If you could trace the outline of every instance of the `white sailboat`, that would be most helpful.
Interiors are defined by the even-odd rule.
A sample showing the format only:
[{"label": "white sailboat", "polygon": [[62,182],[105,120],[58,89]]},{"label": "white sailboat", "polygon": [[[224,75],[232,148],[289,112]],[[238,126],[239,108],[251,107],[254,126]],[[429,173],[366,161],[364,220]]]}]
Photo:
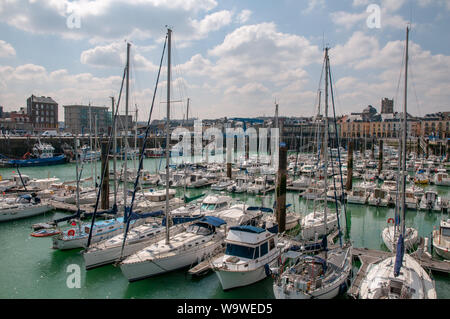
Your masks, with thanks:
[{"label": "white sailboat", "polygon": [[[123,260],[120,264],[121,271],[130,282],[153,276],[189,266],[213,255],[217,253],[222,247],[224,237],[223,233],[215,230],[220,226],[226,224],[226,222],[217,217],[207,216],[187,227],[186,231],[171,237],[169,223],[166,223],[166,238],[153,244],[148,246]],[[168,57],[167,102],[166,137],[166,149],[169,149],[170,110],[171,44],[171,38],[172,30],[168,29],[167,35],[168,51]],[[166,153],[166,220],[170,220],[169,199],[169,150]]]},{"label": "white sailboat", "polygon": [[49,211],[53,209],[51,205],[46,203],[41,202],[40,198],[36,196],[32,196],[36,194],[27,195],[20,195],[19,197],[5,200],[0,203],[0,222],[8,221],[25,218],[42,214]]},{"label": "white sailboat", "polygon": [[420,264],[407,254],[405,254],[405,242],[406,230],[405,221],[406,205],[405,201],[406,177],[407,173],[406,168],[406,147],[407,125],[407,82],[408,60],[409,27],[407,27],[406,38],[405,86],[403,118],[402,157],[402,163],[400,168],[401,174],[400,178],[401,184],[399,191],[401,198],[401,222],[399,230],[398,243],[396,249],[396,256],[387,258],[377,263],[370,265],[366,275],[361,284],[358,297],[361,299],[435,299],[437,298],[434,282]]},{"label": "white sailboat", "polygon": [[450,260],[450,219],[445,220],[441,220],[440,226],[438,230],[433,230],[433,243],[432,241],[433,248],[436,252],[436,254],[447,260]]}]

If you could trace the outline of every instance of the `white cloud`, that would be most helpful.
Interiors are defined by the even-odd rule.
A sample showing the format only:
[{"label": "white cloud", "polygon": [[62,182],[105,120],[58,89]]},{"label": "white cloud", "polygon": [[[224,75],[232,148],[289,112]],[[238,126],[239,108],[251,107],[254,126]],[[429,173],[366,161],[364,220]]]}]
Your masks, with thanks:
[{"label": "white cloud", "polygon": [[[81,53],[80,60],[81,63],[97,67],[123,67],[126,62],[126,43],[122,42],[114,42],[107,45],[99,46],[86,50]],[[155,71],[159,68],[142,55],[141,52],[145,52],[150,49],[147,47],[136,46],[132,45],[130,51],[132,65],[137,69],[151,71]]]},{"label": "white cloud", "polygon": [[237,17],[237,22],[241,24],[243,24],[247,22],[252,14],[252,11],[248,10],[242,10]]},{"label": "white cloud", "polygon": [[16,52],[14,48],[8,43],[2,40],[0,40],[0,58],[2,58],[14,56],[16,55]]},{"label": "white cloud", "polygon": [[311,13],[313,11],[317,8],[325,8],[325,0],[308,0],[308,7],[302,11],[305,14]]},{"label": "white cloud", "polygon": [[[90,1],[84,0],[75,1],[61,0],[36,0],[30,1],[24,0],[0,2],[0,21],[24,31],[35,34],[53,34],[72,39],[89,39],[94,43],[117,40],[126,38],[145,39],[160,39],[165,32],[164,25],[170,25],[185,40],[199,39],[205,37],[210,31],[214,31],[229,23],[231,19],[230,12],[224,10],[216,13],[210,13],[217,5],[216,0],[94,0]],[[72,15],[79,16],[81,23],[81,28],[68,28],[66,22],[67,18]]]}]

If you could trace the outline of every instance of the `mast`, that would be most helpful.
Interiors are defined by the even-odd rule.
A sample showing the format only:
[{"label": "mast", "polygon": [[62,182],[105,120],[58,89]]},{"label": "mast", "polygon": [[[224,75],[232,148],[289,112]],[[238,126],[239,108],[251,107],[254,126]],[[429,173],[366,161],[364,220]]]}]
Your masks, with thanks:
[{"label": "mast", "polygon": [[189,110],[190,98],[188,98],[187,101],[187,105],[186,118],[186,122],[188,122],[189,118]]},{"label": "mast", "polygon": [[402,193],[402,210],[401,231],[404,238],[405,234],[405,223],[406,205],[405,201],[406,183],[406,151],[407,129],[407,102],[408,70],[409,48],[409,27],[407,27],[406,34],[406,48],[405,69],[405,73],[404,96],[403,122],[402,153],[402,168],[401,166],[402,173],[401,177],[402,181],[401,189]]},{"label": "mast", "polygon": [[167,115],[166,122],[167,120],[166,127],[166,213],[165,211],[166,219],[166,244],[170,243],[169,242],[169,222],[170,224],[169,217],[169,175],[170,153],[170,140],[169,136],[170,130],[170,95],[171,73],[171,36],[172,30],[168,28],[168,42],[167,75]]},{"label": "mast", "polygon": [[127,169],[128,153],[127,149],[128,143],[128,114],[129,92],[129,66],[130,48],[131,44],[127,42],[127,52],[126,75],[126,99],[125,104],[126,108],[125,113],[125,132],[124,155],[124,161],[123,170],[124,168],[123,176],[124,180],[123,184],[124,198],[124,204],[125,210],[126,212],[127,200],[127,190],[128,174]]},{"label": "mast", "polygon": [[[113,161],[114,181],[114,208],[117,204],[117,184],[116,165],[116,152],[117,148],[116,131],[116,124],[114,120],[113,121],[112,133],[113,139]],[[114,119],[115,114],[114,105],[114,97],[111,97],[112,105],[111,104],[112,110],[112,116]]]},{"label": "mast", "polygon": [[[92,119],[91,104],[89,101],[89,132],[90,148],[90,152],[94,151],[93,150],[92,131]],[[96,190],[96,177],[94,177],[93,158],[92,160],[92,156],[89,160],[91,164],[91,169],[92,183],[95,190]],[[86,160],[87,152],[83,155],[85,155],[85,162]]]},{"label": "mast", "polygon": [[323,151],[324,157],[324,184],[325,182],[324,198],[325,202],[324,207],[324,215],[325,233],[325,237],[328,232],[327,217],[327,203],[328,173],[327,171],[328,167],[328,94],[329,96],[328,89],[328,77],[329,65],[328,48],[326,48],[325,59],[325,73],[326,71],[325,78],[325,108],[324,112],[325,117],[324,140],[324,147]]}]

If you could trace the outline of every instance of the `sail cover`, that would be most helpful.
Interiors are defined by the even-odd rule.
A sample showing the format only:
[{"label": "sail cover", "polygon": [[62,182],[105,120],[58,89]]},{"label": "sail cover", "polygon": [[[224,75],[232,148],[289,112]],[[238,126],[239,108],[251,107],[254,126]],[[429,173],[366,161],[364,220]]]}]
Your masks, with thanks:
[{"label": "sail cover", "polygon": [[402,267],[402,263],[404,254],[404,241],[403,234],[400,234],[399,239],[397,245],[396,258],[394,268],[394,276],[397,277],[399,276],[401,267]]}]

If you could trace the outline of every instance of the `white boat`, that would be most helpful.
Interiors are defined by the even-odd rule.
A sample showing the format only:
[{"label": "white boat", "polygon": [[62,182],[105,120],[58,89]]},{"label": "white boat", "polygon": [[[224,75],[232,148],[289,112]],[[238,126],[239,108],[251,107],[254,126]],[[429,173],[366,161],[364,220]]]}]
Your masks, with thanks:
[{"label": "white boat", "polygon": [[[382,238],[384,243],[389,250],[393,253],[397,244],[400,231],[399,229],[395,229],[395,226],[390,226],[383,229],[382,234]],[[417,229],[410,227],[412,228],[406,228],[405,233],[404,240],[405,250],[411,250],[418,244],[420,239],[418,233]]]},{"label": "white boat", "polygon": [[[165,227],[158,223],[145,223],[129,230],[127,236],[125,245],[123,245],[124,234],[119,234],[109,239],[93,244],[83,251],[83,257],[85,262],[85,266],[87,270],[115,262],[121,257],[126,257],[142,249],[151,244],[164,238],[165,234]],[[181,225],[171,226],[171,234],[177,234],[185,230]],[[123,246],[123,253],[122,250],[122,244]]]},{"label": "white boat", "polygon": [[35,196],[26,194],[18,196],[20,197],[8,199],[0,202],[0,222],[4,221],[8,221],[25,218],[42,214],[49,211],[53,209],[51,205],[41,202],[40,198]]},{"label": "white boat", "polygon": [[[139,202],[136,206],[139,210],[147,212],[152,212],[161,210],[165,212],[166,206],[166,190],[159,190],[155,191],[150,191],[141,193],[139,192],[137,193]],[[181,199],[175,197],[176,191],[170,188],[169,193],[169,210],[173,210],[181,207],[185,202]]]},{"label": "white boat", "polygon": [[[338,228],[338,219],[335,211],[328,208],[325,203],[323,208],[315,207],[313,211],[304,217],[301,221],[301,236],[303,240],[313,240],[317,241],[318,239],[331,233]],[[325,221],[325,209],[327,210],[326,219],[326,224]]]},{"label": "white boat", "polygon": [[448,221],[442,220],[440,224],[439,230],[433,229],[433,250],[435,250],[436,254],[447,260],[450,260],[450,219],[446,219]]},{"label": "white boat", "polygon": [[211,190],[221,191],[225,190],[234,183],[233,182],[233,181],[226,177],[223,178],[217,182],[211,185]]},{"label": "white boat", "polygon": [[447,172],[439,172],[434,175],[433,180],[434,184],[440,186],[450,186],[450,178]]},{"label": "white boat", "polygon": [[437,192],[435,191],[426,191],[422,198],[420,202],[420,209],[423,210],[441,211],[443,207],[442,206],[442,201],[441,197],[439,197]]},{"label": "white boat", "polygon": [[229,230],[225,241],[226,245],[226,249],[224,254],[211,262],[211,267],[218,277],[223,290],[250,285],[264,279],[270,275],[269,268],[271,263],[275,261],[280,256],[281,252],[277,247],[278,240],[277,235],[259,227],[249,226],[237,226],[229,228]]},{"label": "white boat", "polygon": [[298,252],[290,251],[285,254],[285,266],[278,270],[280,274],[276,276],[273,286],[274,295],[276,299],[331,299],[336,297],[347,289],[349,284],[352,267],[352,258],[351,247],[345,247],[329,251],[326,260],[317,256],[308,256]]},{"label": "white boat", "polygon": [[125,259],[120,264],[121,271],[130,283],[131,282],[154,276],[190,266],[205,259],[213,256],[221,250],[224,238],[223,233],[216,231],[216,228],[226,223],[221,219],[208,216],[195,223],[188,226],[186,231],[172,236],[168,242],[164,239],[148,246]]},{"label": "white boat", "polygon": [[203,174],[199,172],[196,172],[191,174],[186,186],[188,188],[200,188],[209,185],[210,181]]},{"label": "white boat", "polygon": [[255,179],[254,183],[250,184],[247,188],[247,193],[252,194],[260,194],[264,193],[270,189],[270,187],[267,182],[267,178],[265,177],[259,177]]},{"label": "white boat", "polygon": [[378,263],[370,265],[366,276],[362,281],[358,297],[361,299],[437,299],[437,296],[433,281],[425,270],[411,256],[404,254],[402,270],[397,277],[394,274],[395,257],[390,257]]},{"label": "white boat", "polygon": [[246,192],[249,185],[251,184],[248,176],[246,175],[242,176],[237,176],[235,180],[237,181],[231,185],[227,187],[227,191],[233,193],[242,193]]},{"label": "white boat", "polygon": [[[63,231],[59,235],[52,237],[53,245],[53,249],[66,250],[86,247],[90,231],[91,223],[80,223],[77,225],[72,225],[72,227]],[[120,218],[99,221],[95,222],[92,232],[91,243],[95,243],[115,236],[123,232],[124,226],[123,217],[118,217]],[[131,225],[135,224],[135,221],[131,221]]]},{"label": "white boat", "polygon": [[381,207],[387,207],[391,202],[391,198],[387,191],[383,189],[379,188],[375,188],[375,191],[371,194],[370,195],[368,199],[368,204],[372,206]]},{"label": "white boat", "polygon": [[369,195],[364,188],[358,187],[360,186],[355,186],[352,191],[350,191],[347,195],[347,201],[348,203],[359,204],[366,204],[368,199]]},{"label": "white boat", "polygon": [[[405,221],[406,205],[402,205],[401,210],[400,223],[396,222],[399,227],[399,239],[396,248],[396,256],[387,258],[375,264],[370,264],[365,276],[360,285],[358,294],[360,299],[437,299],[434,282],[420,264],[407,254],[405,254],[405,239],[407,239]],[[401,188],[398,189],[399,195],[404,194],[406,190],[406,147],[407,125],[407,103],[405,102],[403,111],[402,148],[402,164],[399,168],[402,177]],[[407,29],[406,52],[405,61],[408,61],[409,26]],[[406,74],[407,74],[408,63],[405,63],[405,82],[407,82]],[[405,86],[405,101],[407,101],[407,86]],[[410,239],[416,236],[409,234]],[[404,197],[402,196],[401,202],[403,202]]]}]

